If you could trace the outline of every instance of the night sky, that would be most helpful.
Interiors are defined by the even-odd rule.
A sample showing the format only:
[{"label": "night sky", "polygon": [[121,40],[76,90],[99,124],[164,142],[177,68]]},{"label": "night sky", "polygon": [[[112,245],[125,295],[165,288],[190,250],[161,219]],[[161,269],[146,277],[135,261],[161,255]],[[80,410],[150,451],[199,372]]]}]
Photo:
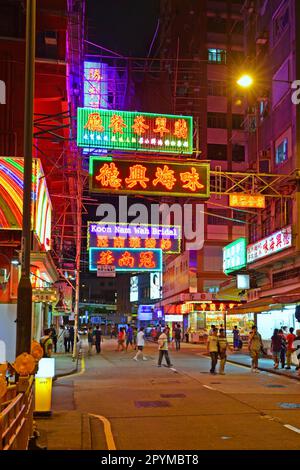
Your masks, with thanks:
[{"label": "night sky", "polygon": [[[155,32],[159,15],[159,0],[87,0],[87,14],[89,25],[88,35],[87,39],[109,49],[126,56],[145,57],[148,55],[149,48]],[[156,48],[158,44],[156,41]]]}]

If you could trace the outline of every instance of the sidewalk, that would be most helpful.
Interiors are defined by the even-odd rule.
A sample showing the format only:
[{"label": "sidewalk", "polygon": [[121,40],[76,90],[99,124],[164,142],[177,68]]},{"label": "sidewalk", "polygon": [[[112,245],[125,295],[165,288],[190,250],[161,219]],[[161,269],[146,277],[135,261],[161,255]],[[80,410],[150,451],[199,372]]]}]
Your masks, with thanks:
[{"label": "sidewalk", "polygon": [[[67,353],[68,354],[55,354],[51,357],[55,358],[55,377],[57,378],[65,375],[69,375],[74,373],[77,372],[77,361],[73,359],[71,354]],[[78,362],[78,370],[80,370],[80,359]]]}]

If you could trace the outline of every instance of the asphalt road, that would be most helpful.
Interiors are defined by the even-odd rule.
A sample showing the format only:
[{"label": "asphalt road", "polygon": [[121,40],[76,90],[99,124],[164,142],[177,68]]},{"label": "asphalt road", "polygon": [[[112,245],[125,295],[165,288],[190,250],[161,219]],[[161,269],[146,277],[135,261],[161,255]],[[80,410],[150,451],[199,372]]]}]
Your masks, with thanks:
[{"label": "asphalt road", "polygon": [[300,382],[265,372],[253,373],[249,368],[230,364],[226,365],[226,376],[208,374],[210,363],[209,358],[203,356],[199,348],[184,344],[180,352],[170,350],[170,355],[176,371],[163,367],[157,368],[157,345],[151,343],[146,346],[145,351],[148,361],[133,361],[134,351],[116,352],[116,341],[107,339],[102,343],[102,354],[84,358],[84,368],[79,374],[59,379],[55,382],[53,392],[53,414],[51,418],[37,420],[41,436],[40,443],[50,450],[71,449],[166,450],[298,450],[300,446]]}]

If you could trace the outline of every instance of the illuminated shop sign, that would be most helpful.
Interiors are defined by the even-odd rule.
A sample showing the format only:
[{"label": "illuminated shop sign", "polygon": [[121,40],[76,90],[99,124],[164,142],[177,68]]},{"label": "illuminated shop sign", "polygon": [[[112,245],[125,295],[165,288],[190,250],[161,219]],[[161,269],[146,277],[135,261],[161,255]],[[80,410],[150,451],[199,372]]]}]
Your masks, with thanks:
[{"label": "illuminated shop sign", "polygon": [[227,274],[231,273],[237,270],[245,268],[247,263],[247,258],[246,253],[247,247],[247,243],[245,238],[241,238],[228,245],[223,248],[223,273]]},{"label": "illuminated shop sign", "polygon": [[[0,229],[13,229],[22,230],[23,206],[23,191],[24,169],[24,159],[20,158],[0,157]],[[42,247],[46,250],[51,249],[51,214],[52,208],[42,167],[39,159],[34,159],[32,167],[32,208],[31,227],[35,232]]]},{"label": "illuminated shop sign", "polygon": [[139,297],[138,294],[138,276],[132,276],[130,279],[130,302],[137,302]]},{"label": "illuminated shop sign", "polygon": [[188,116],[155,114],[101,109],[97,110],[89,108],[78,108],[77,115],[77,145],[80,147],[87,147],[107,149],[111,150],[115,149],[127,151],[157,152],[177,154],[193,154],[193,122],[192,117]]},{"label": "illuminated shop sign", "polygon": [[161,273],[157,272],[159,273],[150,273],[150,298],[151,300],[160,299],[162,296],[162,277]]},{"label": "illuminated shop sign", "polygon": [[209,181],[209,164],[203,163],[191,163],[162,161],[152,162],[139,160],[135,162],[131,160],[123,160],[105,161],[97,157],[90,157],[90,191],[111,194],[132,194],[137,193],[139,194],[165,196],[167,194],[171,196],[186,197],[208,198],[210,190]]},{"label": "illuminated shop sign", "polygon": [[254,262],[259,259],[266,257],[279,252],[292,246],[292,229],[290,225],[261,240],[253,244],[247,246],[247,262],[250,263]]},{"label": "illuminated shop sign", "polygon": [[255,194],[233,193],[229,195],[229,203],[230,207],[256,208],[265,208],[265,195]]},{"label": "illuminated shop sign", "polygon": [[102,248],[145,248],[149,249],[156,248],[162,249],[164,253],[180,253],[181,231],[181,226],[159,225],[135,224],[96,222],[88,222],[87,248],[95,247]]},{"label": "illuminated shop sign", "polygon": [[108,65],[104,63],[85,61],[84,64],[84,106],[91,108],[108,108]]},{"label": "illuminated shop sign", "polygon": [[141,272],[162,271],[162,249],[138,249],[130,248],[126,249],[114,248],[89,248],[89,267],[90,271],[97,271],[97,265],[110,265],[115,266],[116,272]]}]

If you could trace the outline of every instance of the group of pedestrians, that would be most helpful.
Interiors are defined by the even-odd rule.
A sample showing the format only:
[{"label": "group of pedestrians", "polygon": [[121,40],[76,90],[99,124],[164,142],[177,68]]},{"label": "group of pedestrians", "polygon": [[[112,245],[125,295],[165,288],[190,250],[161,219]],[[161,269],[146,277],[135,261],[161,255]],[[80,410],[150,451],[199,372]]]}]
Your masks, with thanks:
[{"label": "group of pedestrians", "polygon": [[74,327],[71,325],[60,325],[58,333],[54,324],[51,324],[49,328],[44,329],[44,333],[40,340],[40,343],[43,349],[44,353],[44,357],[51,357],[53,353],[72,353],[74,345],[74,336],[75,338]]},{"label": "group of pedestrians", "polygon": [[[168,327],[164,327],[157,340],[158,344],[158,351],[159,353],[158,358],[158,362],[157,366],[161,368],[163,358],[165,358],[166,363],[167,367],[172,367],[171,361],[169,356],[168,347],[169,343],[168,332]],[[144,327],[140,327],[139,331],[137,334],[137,352],[133,359],[133,360],[138,361],[139,357],[142,357],[142,360],[146,361],[147,357],[143,355],[143,351],[145,344],[145,336]]]},{"label": "group of pedestrians", "polygon": [[[297,358],[299,363],[300,357],[300,330],[296,330],[296,336],[294,333],[294,328],[289,328],[289,332],[287,328],[288,327],[284,327],[280,329],[274,329],[273,335],[271,339],[271,350],[274,362],[274,369],[278,369],[280,363],[282,368],[291,369],[292,361],[292,354],[295,352]],[[299,366],[296,367],[300,376],[300,371]]]},{"label": "group of pedestrians", "polygon": [[213,324],[209,333],[207,344],[207,349],[210,355],[211,359],[211,364],[210,373],[214,375],[216,374],[216,367],[220,357],[220,364],[219,373],[224,376],[225,372],[225,366],[227,355],[228,342],[226,336],[224,328],[220,328],[219,333],[216,327]]}]

